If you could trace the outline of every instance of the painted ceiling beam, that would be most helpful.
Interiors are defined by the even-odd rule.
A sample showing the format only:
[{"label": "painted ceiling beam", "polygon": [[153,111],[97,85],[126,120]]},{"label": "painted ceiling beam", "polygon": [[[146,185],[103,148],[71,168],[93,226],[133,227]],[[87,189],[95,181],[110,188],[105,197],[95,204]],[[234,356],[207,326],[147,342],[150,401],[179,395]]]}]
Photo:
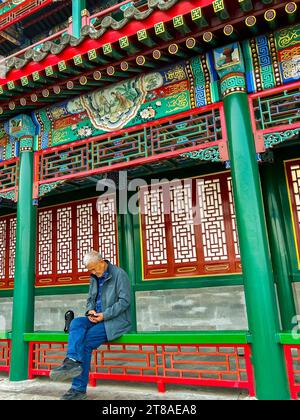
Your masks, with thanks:
[{"label": "painted ceiling beam", "polygon": [[196,8],[208,6],[212,4],[212,0],[183,0],[176,4],[171,9],[164,11],[156,10],[147,18],[141,21],[135,20],[129,23],[123,28],[117,31],[111,30],[103,34],[101,38],[96,40],[88,38],[75,47],[68,47],[61,53],[56,55],[52,54],[48,55],[41,63],[31,62],[25,65],[22,69],[10,71],[6,78],[0,81],[0,85],[4,85],[10,81],[18,80],[22,77],[31,75],[34,71],[42,71],[49,66],[56,66],[61,61],[67,61],[72,59],[77,55],[83,55],[94,49],[98,50],[100,48],[108,44],[119,42],[119,38],[135,36],[138,31],[143,30],[151,30],[158,22],[165,23],[172,21],[175,16],[188,14]]}]

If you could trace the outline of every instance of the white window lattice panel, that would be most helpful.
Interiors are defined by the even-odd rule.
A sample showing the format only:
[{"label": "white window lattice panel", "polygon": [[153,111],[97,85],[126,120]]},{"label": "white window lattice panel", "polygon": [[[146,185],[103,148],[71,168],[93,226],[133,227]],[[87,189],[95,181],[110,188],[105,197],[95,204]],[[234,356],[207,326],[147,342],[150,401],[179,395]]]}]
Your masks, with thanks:
[{"label": "white window lattice panel", "polygon": [[197,261],[195,230],[193,213],[192,190],[192,184],[190,181],[189,185],[178,185],[171,187],[170,194],[170,206],[171,212],[172,230],[174,253],[174,263],[188,263]]},{"label": "white window lattice panel", "polygon": [[65,208],[61,208],[57,210],[57,273],[59,274],[72,273],[73,264],[72,251],[72,210],[70,206]]},{"label": "white window lattice panel", "polygon": [[78,272],[85,272],[87,271],[83,263],[83,259],[86,253],[90,252],[93,248],[93,203],[86,203],[81,205],[78,205],[76,210],[77,214],[77,252],[78,268]]},{"label": "white window lattice panel", "polygon": [[9,244],[10,248],[9,249],[9,278],[14,278],[15,270],[15,264],[16,244],[16,225],[17,221],[16,218],[14,218],[10,220],[10,235]]},{"label": "white window lattice panel", "polygon": [[52,238],[53,230],[53,210],[43,211],[39,213],[39,221],[38,230],[39,238],[38,245],[39,243],[38,254],[38,274],[43,275],[52,274],[53,270],[53,242]]},{"label": "white window lattice panel", "polygon": [[224,213],[222,203],[221,184],[219,179],[203,179],[197,179],[197,185],[198,199],[200,211],[200,223],[202,231],[202,240],[204,252],[204,258],[206,262],[212,262],[229,260],[228,249],[226,241],[225,222]]},{"label": "white window lattice panel", "polygon": [[290,171],[291,169],[291,175],[292,179],[293,189],[295,200],[296,212],[297,218],[298,219],[294,222],[298,224],[298,228],[300,229],[300,165],[292,165]]},{"label": "white window lattice panel", "polygon": [[116,205],[115,196],[109,196],[107,197],[100,197],[97,202],[98,219],[99,227],[99,250],[101,254],[113,264],[118,264],[117,245],[117,234],[116,211]]},{"label": "white window lattice panel", "polygon": [[144,209],[145,230],[146,242],[145,247],[147,254],[147,264],[150,266],[159,265],[168,263],[167,254],[167,239],[165,217],[164,212],[164,197],[163,188],[152,188],[150,191],[142,190],[144,202],[143,211]]},{"label": "white window lattice panel", "polygon": [[6,275],[6,249],[6,245],[7,225],[7,221],[5,220],[0,220],[0,279],[5,279]]},{"label": "white window lattice panel", "polygon": [[232,222],[232,226],[234,242],[234,246],[236,258],[240,259],[240,248],[238,234],[236,216],[234,201],[233,197],[232,182],[232,178],[228,178],[229,201],[230,207],[230,211]]}]

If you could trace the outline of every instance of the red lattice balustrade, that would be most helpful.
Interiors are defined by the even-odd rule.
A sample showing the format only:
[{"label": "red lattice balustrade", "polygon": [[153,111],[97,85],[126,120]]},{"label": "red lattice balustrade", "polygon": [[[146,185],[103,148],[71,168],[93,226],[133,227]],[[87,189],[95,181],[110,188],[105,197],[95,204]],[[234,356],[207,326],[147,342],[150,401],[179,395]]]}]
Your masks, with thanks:
[{"label": "red lattice balustrade", "polygon": [[8,372],[10,369],[10,357],[11,341],[9,340],[0,340],[0,371]]},{"label": "red lattice balustrade", "polygon": [[[159,391],[164,392],[166,384],[182,384],[204,386],[248,389],[250,395],[254,396],[253,374],[250,359],[250,345],[184,345],[108,344],[93,353],[90,376],[90,384],[95,387],[97,379],[118,380],[158,383]],[[64,358],[67,350],[67,345],[63,343],[48,343],[30,342],[30,362],[29,373],[31,379],[37,376],[48,376],[51,369],[60,365]]]},{"label": "red lattice balustrade", "polygon": [[294,227],[296,247],[297,250],[299,267],[300,267],[300,159],[289,161],[285,163],[288,188],[290,199],[291,210],[293,223]]},{"label": "red lattice balustrade", "polygon": [[291,392],[292,399],[297,400],[300,393],[300,346],[294,345],[284,345],[284,349],[287,367],[289,383]]}]

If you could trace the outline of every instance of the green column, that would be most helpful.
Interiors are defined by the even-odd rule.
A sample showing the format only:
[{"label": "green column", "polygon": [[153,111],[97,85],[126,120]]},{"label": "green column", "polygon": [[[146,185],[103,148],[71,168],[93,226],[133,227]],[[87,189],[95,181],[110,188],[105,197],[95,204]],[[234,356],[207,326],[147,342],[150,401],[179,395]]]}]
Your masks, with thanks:
[{"label": "green column", "polygon": [[281,171],[279,167],[280,163],[275,164],[277,165],[265,164],[262,169],[262,180],[264,197],[271,251],[275,277],[277,285],[278,299],[280,309],[282,326],[284,330],[289,331],[298,323],[293,320],[297,313],[294,297],[290,274],[289,260],[287,248],[287,239],[284,227],[283,210],[282,211],[280,196],[278,188],[278,183],[282,178],[277,175]]},{"label": "green column", "polygon": [[[257,399],[268,400],[290,400],[283,350],[276,339],[280,329],[269,245],[268,241],[266,223],[253,134],[252,130],[245,77],[244,73],[232,73],[225,70],[222,74],[221,90],[223,95],[233,182],[233,188],[244,278],[245,293],[249,325],[252,336],[252,358],[254,369]],[[233,70],[237,70],[237,66],[233,64]]]},{"label": "green column", "polygon": [[10,381],[21,381],[28,379],[28,343],[24,342],[23,337],[24,333],[34,331],[34,295],[35,273],[36,222],[36,208],[33,204],[33,136],[23,136],[20,140],[20,168],[18,192],[17,219],[16,246],[14,294],[13,307],[12,338],[12,344],[10,374]]},{"label": "green column", "polygon": [[77,38],[80,38],[82,25],[82,11],[87,8],[86,7],[86,0],[72,0],[72,28],[73,36]]},{"label": "green column", "polygon": [[124,246],[123,249],[125,264],[125,269],[128,274],[131,281],[131,307],[132,327],[132,331],[136,332],[137,330],[136,310],[135,287],[136,282],[135,279],[135,264],[134,247],[133,228],[132,215],[128,213],[128,214],[123,215],[124,242],[123,243]]}]

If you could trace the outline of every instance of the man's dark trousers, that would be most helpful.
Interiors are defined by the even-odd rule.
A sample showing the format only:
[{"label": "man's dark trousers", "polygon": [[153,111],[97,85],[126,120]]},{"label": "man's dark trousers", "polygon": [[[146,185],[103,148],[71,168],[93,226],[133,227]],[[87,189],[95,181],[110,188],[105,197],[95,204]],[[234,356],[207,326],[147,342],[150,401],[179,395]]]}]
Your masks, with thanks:
[{"label": "man's dark trousers", "polygon": [[83,372],[80,376],[73,379],[72,385],[72,389],[83,392],[86,392],[87,387],[89,380],[89,374],[92,354],[93,350],[101,346],[102,344],[107,342],[107,338],[104,323],[102,322],[95,324],[90,321],[87,317],[80,317],[73,320],[70,327],[68,350],[67,357],[78,361],[82,363]]}]

